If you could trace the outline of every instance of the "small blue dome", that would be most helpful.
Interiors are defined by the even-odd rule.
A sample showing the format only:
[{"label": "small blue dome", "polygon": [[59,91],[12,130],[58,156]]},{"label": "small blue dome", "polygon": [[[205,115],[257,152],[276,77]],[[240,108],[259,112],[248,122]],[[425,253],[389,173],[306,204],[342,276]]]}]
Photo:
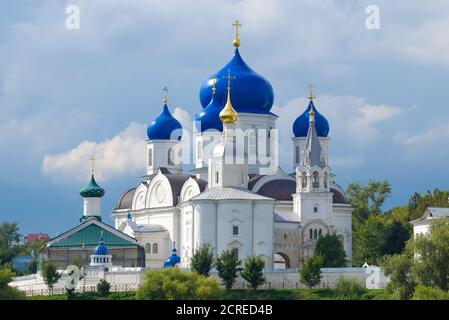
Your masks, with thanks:
[{"label": "small blue dome", "polygon": [[[228,69],[231,72],[232,82],[231,98],[233,106],[237,112],[255,113],[262,114],[269,113],[274,101],[274,93],[271,84],[265,79],[250,68],[244,61],[240,55],[239,50],[235,48],[235,53],[231,61],[215,74],[217,92],[215,93],[217,102],[221,105],[226,104],[227,94],[227,81]],[[208,106],[212,98],[212,93],[211,89],[213,84],[212,78],[209,78],[201,85],[199,94],[201,103],[204,109]]]},{"label": "small blue dome", "polygon": [[164,104],[163,109],[160,115],[148,126],[147,131],[147,135],[150,140],[180,140],[182,136],[182,127],[179,121],[175,119],[169,110],[167,104]]},{"label": "small blue dome", "polygon": [[295,137],[306,137],[308,132],[309,124],[309,112],[312,106],[313,106],[315,113],[314,117],[316,130],[319,137],[327,137],[329,132],[329,124],[327,120],[323,115],[319,113],[312,100],[310,100],[309,104],[306,110],[294,121],[293,128],[293,132]]},{"label": "small blue dome", "polygon": [[107,247],[104,244],[103,238],[101,238],[99,245],[96,247],[93,253],[93,256],[100,256],[109,255],[109,251]]},{"label": "small blue dome", "polygon": [[180,263],[180,258],[177,254],[177,252],[176,248],[173,248],[172,253],[172,255],[165,260],[164,263],[164,268],[170,267],[174,267],[176,264]]},{"label": "small blue dome", "polygon": [[216,94],[213,94],[212,100],[210,102],[203,111],[195,116],[195,122],[196,126],[199,131],[203,132],[207,130],[217,130],[221,132],[223,131],[223,124],[220,118],[219,119],[219,114],[222,110],[223,106],[217,101]]}]

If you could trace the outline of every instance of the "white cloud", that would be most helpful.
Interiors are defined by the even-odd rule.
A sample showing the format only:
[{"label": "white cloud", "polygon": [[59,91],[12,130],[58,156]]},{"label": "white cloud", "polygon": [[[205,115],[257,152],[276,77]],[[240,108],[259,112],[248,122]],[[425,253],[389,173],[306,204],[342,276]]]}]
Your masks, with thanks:
[{"label": "white cloud", "polygon": [[118,176],[139,172],[144,174],[145,162],[145,144],[144,134],[146,130],[146,125],[133,122],[127,128],[110,139],[98,143],[91,141],[84,141],[74,148],[66,152],[53,155],[45,155],[43,159],[41,171],[45,175],[50,177],[53,182],[58,183],[72,183],[73,181],[80,182],[86,181],[89,165],[88,159],[93,155],[97,158],[96,167],[96,176],[99,181],[103,181],[112,179]]}]

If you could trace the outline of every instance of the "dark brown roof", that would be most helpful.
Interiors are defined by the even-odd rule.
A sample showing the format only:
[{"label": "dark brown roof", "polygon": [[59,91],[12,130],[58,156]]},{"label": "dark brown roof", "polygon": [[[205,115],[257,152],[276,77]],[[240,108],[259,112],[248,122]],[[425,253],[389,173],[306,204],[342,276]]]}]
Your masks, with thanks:
[{"label": "dark brown roof", "polygon": [[278,180],[273,180],[266,183],[257,191],[258,194],[278,200],[286,200],[293,201],[292,193],[293,195],[296,191],[296,181],[292,180],[282,179],[276,179]]},{"label": "dark brown roof", "polygon": [[333,194],[333,203],[338,203],[342,204],[347,203],[344,193],[343,195],[339,190],[332,188],[330,188],[330,190]]},{"label": "dark brown roof", "polygon": [[132,204],[132,200],[135,192],[136,191],[136,187],[134,187],[125,192],[119,199],[118,201],[115,209],[131,209]]}]

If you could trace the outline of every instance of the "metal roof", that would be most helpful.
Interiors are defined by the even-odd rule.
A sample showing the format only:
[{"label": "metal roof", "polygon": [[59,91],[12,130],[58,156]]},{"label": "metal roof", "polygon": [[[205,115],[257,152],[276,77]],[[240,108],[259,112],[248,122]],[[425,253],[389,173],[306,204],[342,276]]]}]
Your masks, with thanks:
[{"label": "metal roof", "polygon": [[247,190],[247,189],[236,188],[224,187],[216,187],[208,190],[192,198],[191,200],[239,200],[237,199],[246,200],[274,200],[274,199],[263,196],[260,195]]}]

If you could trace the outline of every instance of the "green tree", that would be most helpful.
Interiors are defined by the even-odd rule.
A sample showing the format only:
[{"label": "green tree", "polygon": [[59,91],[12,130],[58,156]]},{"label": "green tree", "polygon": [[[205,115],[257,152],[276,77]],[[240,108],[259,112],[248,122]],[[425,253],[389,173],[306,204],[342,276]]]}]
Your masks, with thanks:
[{"label": "green tree", "polygon": [[195,252],[191,259],[191,270],[201,275],[208,277],[214,261],[214,256],[212,247],[208,242],[195,250]]},{"label": "green tree", "polygon": [[104,297],[109,295],[110,291],[110,284],[106,280],[102,279],[97,283],[97,291],[101,297]]},{"label": "green tree", "polygon": [[391,279],[387,285],[387,291],[391,296],[391,298],[401,300],[406,300],[410,299],[415,289],[416,285],[412,275],[413,257],[407,253],[402,253],[404,254],[399,254],[388,256],[383,257],[380,262],[380,266],[383,268],[384,274]]},{"label": "green tree", "polygon": [[445,291],[449,291],[449,219],[445,218],[443,219],[439,219],[433,222],[430,227],[430,234],[427,236],[420,236],[416,237],[414,244],[415,253],[420,257],[414,261],[412,271],[417,283],[424,285],[424,286],[435,287]]},{"label": "green tree", "polygon": [[0,269],[0,300],[14,300],[25,299],[25,294],[16,288],[11,287],[9,284],[14,276],[14,271],[13,273],[10,269],[2,268],[4,269]]},{"label": "green tree", "polygon": [[327,235],[320,237],[318,241],[316,246],[315,253],[322,257],[322,267],[342,267],[346,266],[346,254],[343,245],[340,241],[335,234],[327,234]]},{"label": "green tree", "polygon": [[418,285],[414,291],[412,299],[415,300],[449,300],[449,294],[446,292],[438,288],[423,286],[425,285]]},{"label": "green tree", "polygon": [[51,293],[52,293],[54,285],[56,284],[61,277],[61,275],[57,270],[56,265],[51,261],[47,261],[43,266],[42,276],[46,285]]},{"label": "green tree", "polygon": [[256,291],[258,287],[265,283],[265,278],[263,272],[265,265],[265,261],[259,256],[251,255],[246,258],[243,269],[240,273],[243,279],[249,283],[251,288]]},{"label": "green tree", "polygon": [[216,268],[218,272],[218,275],[221,279],[223,284],[227,290],[231,289],[235,281],[238,276],[238,274],[241,270],[241,262],[238,258],[236,252],[231,250],[224,250],[221,254],[217,259],[215,263]]},{"label": "green tree", "polygon": [[211,277],[206,277],[193,272],[184,272],[175,267],[173,268],[167,268],[163,269],[146,271],[143,277],[143,283],[137,290],[136,298],[140,300],[202,300],[215,299],[219,298],[222,292],[217,281]]},{"label": "green tree", "polygon": [[320,284],[321,280],[322,257],[316,254],[315,254],[306,261],[303,265],[300,271],[300,279],[301,283],[305,284],[310,290]]},{"label": "green tree", "polygon": [[418,218],[422,216],[425,211],[428,207],[449,207],[449,191],[442,191],[438,189],[434,189],[433,191],[428,191],[424,194],[415,193],[410,199],[408,204],[409,216],[409,220],[413,220]]},{"label": "green tree", "polygon": [[391,187],[388,181],[382,181],[370,180],[366,186],[356,182],[349,184],[347,188],[347,199],[354,209],[353,216],[354,222],[362,223],[372,214],[381,214],[381,208],[385,201],[391,195]]},{"label": "green tree", "polygon": [[368,262],[368,264],[377,264],[379,260],[384,254],[385,247],[389,229],[384,217],[379,215],[370,215],[364,223],[355,223],[353,230],[353,265],[361,266],[364,262]]},{"label": "green tree", "polygon": [[366,287],[359,280],[355,278],[346,278],[342,276],[337,280],[336,290],[337,294],[340,299],[349,300],[360,300],[367,291]]},{"label": "green tree", "polygon": [[17,223],[4,222],[0,224],[0,267],[4,267],[10,264],[13,258],[18,254],[20,250],[20,246],[12,246],[20,241],[21,237]]}]

